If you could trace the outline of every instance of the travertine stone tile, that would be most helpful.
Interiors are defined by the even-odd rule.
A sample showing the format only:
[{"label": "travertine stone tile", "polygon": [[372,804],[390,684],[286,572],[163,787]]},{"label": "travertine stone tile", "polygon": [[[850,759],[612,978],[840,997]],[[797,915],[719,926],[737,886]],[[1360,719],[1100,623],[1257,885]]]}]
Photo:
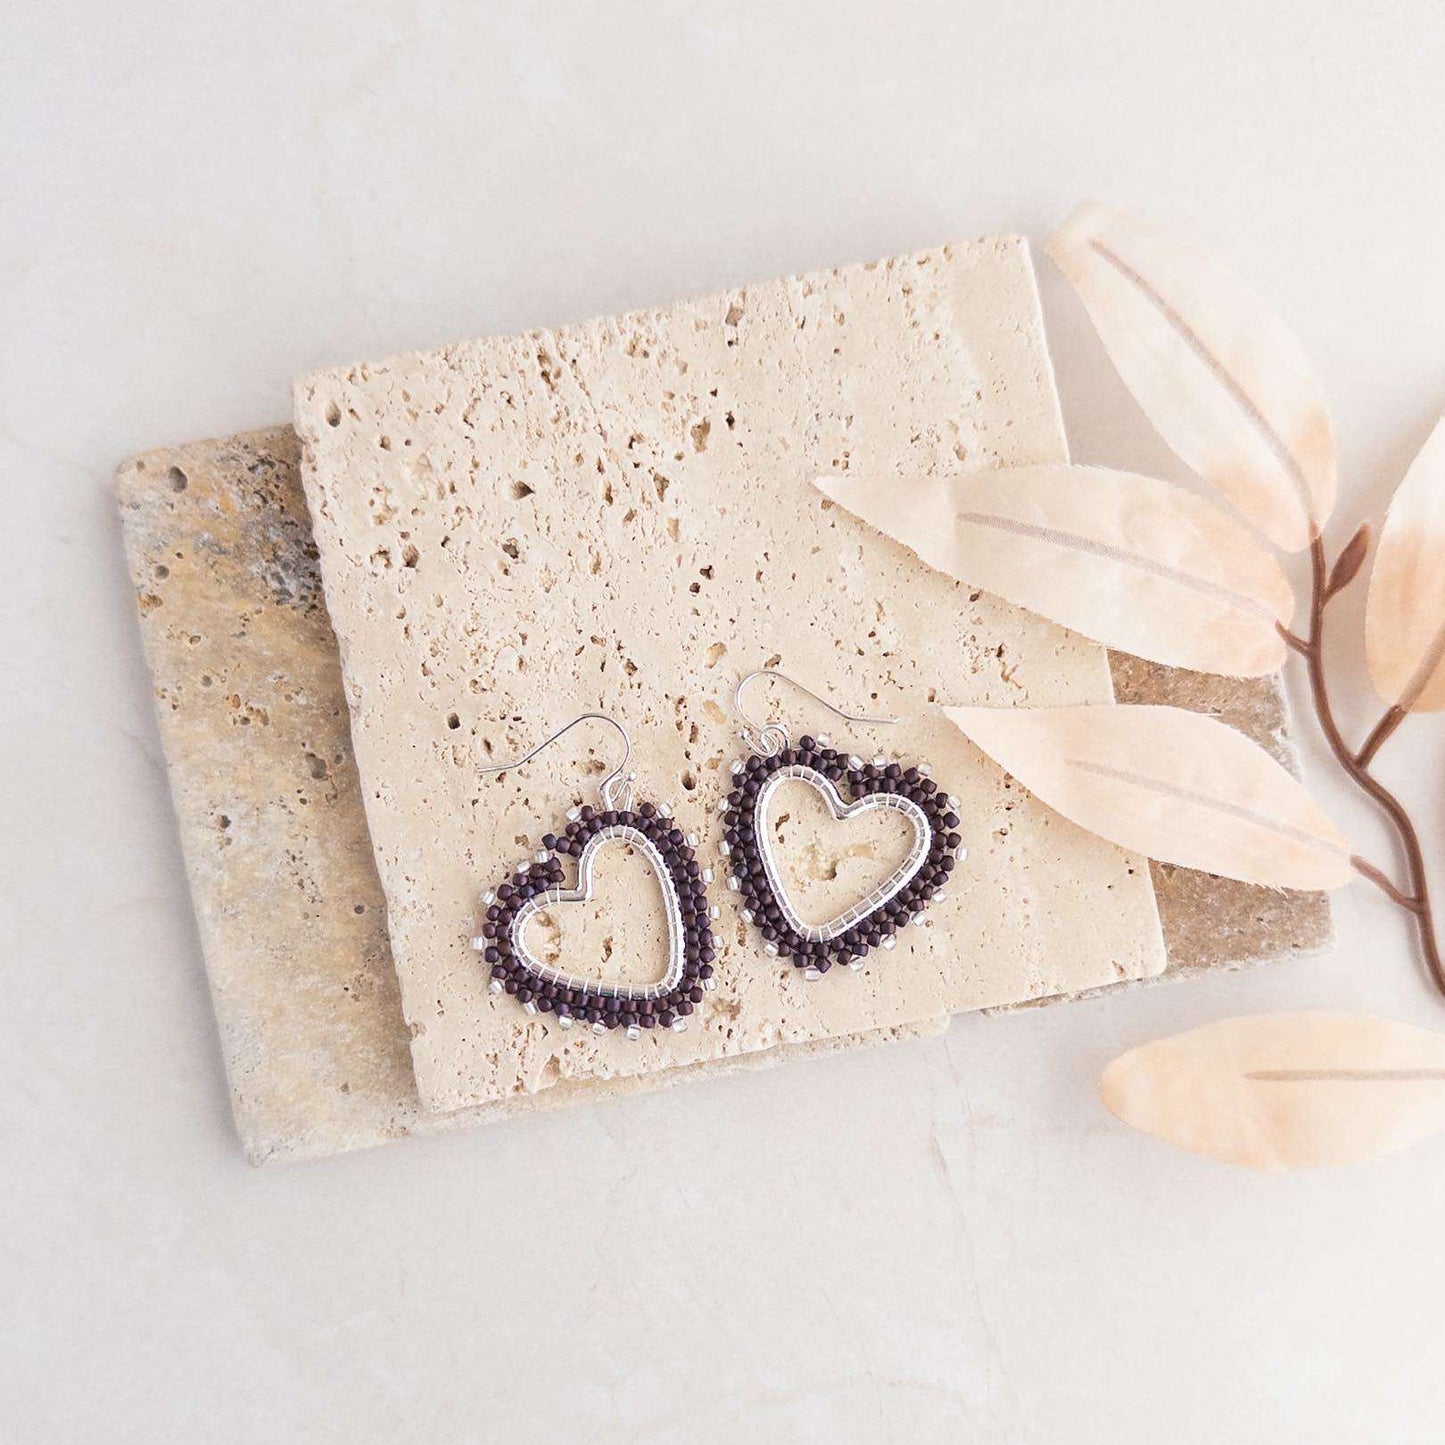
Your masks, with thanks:
[{"label": "travertine stone tile", "polygon": [[[417,1096],[350,743],[335,640],[323,609],[297,466],[297,443],[290,427],[150,454],[120,469],[122,512],[169,768],[239,1134],[252,1161],[270,1162],[336,1153],[411,1134],[644,1089],[910,1033],[896,1030],[742,1056],[719,1063],[514,1096],[503,1103],[440,1114],[424,1111]],[[1325,896],[1256,889],[1184,870],[1153,867],[1171,971],[1244,965],[1329,943],[1329,911]],[[1274,681],[1241,682],[1170,671],[1115,654],[1110,660],[1120,701],[1167,702],[1215,711],[1292,763],[1281,696]]]},{"label": "travertine stone tile", "polygon": [[[1147,867],[1050,813],[1009,783],[940,718],[932,703],[1057,704],[1109,697],[1105,652],[1058,628],[941,577],[816,496],[813,474],[852,466],[874,476],[1049,461],[1066,455],[1024,243],[998,239],[761,285],[669,308],[328,372],[297,385],[297,421],[329,612],[338,634],[360,776],[422,1100],[442,1110],[935,1019],[959,1010],[1021,1003],[1157,973],[1165,959]],[[477,896],[545,833],[611,753],[607,736],[573,737],[523,770],[481,779],[480,764],[517,753],[578,711],[609,711],[633,729],[640,796],[674,800],[710,854],[718,841],[713,811],[738,750],[728,698],[740,672],[772,661],[846,705],[902,717],[895,730],[847,730],[859,750],[926,758],[962,804],[969,859],[948,899],[863,972],[809,983],[761,954],[721,888],[719,986],[684,1034],[626,1039],[565,1032],[492,995],[467,939],[476,930]],[[786,715],[808,731],[826,726],[819,713],[783,697]],[[661,921],[641,896],[624,901],[644,935]]]},{"label": "travertine stone tile", "polygon": [[713,1073],[846,1046],[938,1030],[946,1021],[773,1050],[657,1074],[569,1084],[447,1114],[426,1112],[417,1095],[378,883],[353,761],[336,643],[324,607],[297,466],[299,447],[290,426],[145,454],[118,469],[121,514],[160,726],[238,1132],[249,1159],[258,1163],[327,1155],[417,1133],[663,1086]]}]

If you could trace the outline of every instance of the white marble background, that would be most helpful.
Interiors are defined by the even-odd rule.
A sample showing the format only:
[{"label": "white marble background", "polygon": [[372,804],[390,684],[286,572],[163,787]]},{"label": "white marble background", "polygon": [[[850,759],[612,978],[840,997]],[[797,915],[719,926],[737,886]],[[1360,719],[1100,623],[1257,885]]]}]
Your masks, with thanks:
[{"label": "white marble background", "polygon": [[[1086,192],[1155,214],[1223,253],[1297,325],[1337,407],[1347,510],[1379,503],[1445,400],[1445,135],[1440,18],[1427,3],[1048,4],[552,3],[65,4],[8,6],[0,69],[5,224],[0,229],[0,469],[7,542],[0,606],[0,967],[0,1441],[9,1442],[880,1439],[1096,1442],[1426,1441],[1440,1438],[1445,1140],[1348,1173],[1261,1178],[1169,1151],[1116,1125],[1093,1098],[1099,1068],[1126,1045],[1233,1013],[1311,1004],[1363,1008],[1445,1029],[1445,1005],[1420,982],[1400,920],[1372,894],[1343,896],[1334,956],[1012,1017],[960,1019],[945,1038],[283,1171],[249,1171],[235,1148],[106,477],[126,452],[283,418],[292,375],[327,363],[635,306],[774,274],[1013,228],[1038,237]],[[1061,282],[1045,273],[1045,297],[1075,447],[1082,459],[1174,471],[1135,413]],[[1407,728],[1382,770],[1417,795],[1443,889],[1439,724]],[[571,1244],[521,1253],[506,1236],[517,1220]],[[1347,793],[1320,785],[1342,821],[1360,817]]]}]

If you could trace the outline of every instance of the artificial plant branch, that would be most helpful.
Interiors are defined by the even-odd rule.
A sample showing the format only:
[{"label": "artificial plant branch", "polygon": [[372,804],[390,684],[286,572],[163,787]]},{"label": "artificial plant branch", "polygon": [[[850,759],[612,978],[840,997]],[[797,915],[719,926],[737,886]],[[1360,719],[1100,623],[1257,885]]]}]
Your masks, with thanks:
[{"label": "artificial plant branch", "polygon": [[[1310,545],[1311,573],[1309,633],[1300,650],[1306,661],[1313,703],[1322,732],[1340,766],[1354,783],[1377,803],[1391,823],[1405,855],[1408,877],[1405,890],[1391,883],[1381,871],[1359,859],[1352,860],[1356,870],[1382,888],[1389,898],[1414,916],[1423,956],[1436,987],[1445,995],[1445,967],[1436,937],[1432,905],[1418,831],[1401,803],[1370,771],[1369,763],[1406,715],[1398,708],[1390,708],[1357,752],[1348,745],[1339,729],[1330,698],[1323,654],[1323,637],[1327,602],[1358,571],[1358,561],[1343,582],[1339,582],[1343,557],[1330,569],[1322,538],[1316,533]],[[1286,641],[1293,645],[1299,640],[1282,628]],[[1347,551],[1357,549],[1354,538]]]}]

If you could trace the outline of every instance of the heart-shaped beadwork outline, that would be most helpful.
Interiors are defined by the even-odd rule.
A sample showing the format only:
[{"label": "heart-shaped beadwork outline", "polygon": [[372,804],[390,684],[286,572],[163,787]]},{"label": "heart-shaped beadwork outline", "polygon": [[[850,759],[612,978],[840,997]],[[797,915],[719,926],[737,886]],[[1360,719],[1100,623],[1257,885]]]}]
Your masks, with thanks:
[{"label": "heart-shaped beadwork outline", "polygon": [[[597,1034],[622,1026],[631,1038],[657,1026],[681,1030],[706,990],[714,988],[713,963],[716,958],[706,889],[712,874],[697,863],[694,838],[683,834],[666,813],[646,802],[636,811],[578,807],[561,836],[546,835],[541,851],[482,901],[486,915],[481,934],[472,941],[490,969],[490,991],[513,996],[528,1013],[553,1013],[562,1028],[588,1022]],[[612,840],[638,847],[655,871],[662,890],[669,929],[669,967],[662,980],[642,987],[605,983],[576,976],[536,958],[522,936],[527,920],[550,904],[588,901],[592,896],[592,868],[598,850]],[[576,884],[566,885],[562,860],[567,855],[578,859]]]},{"label": "heart-shaped beadwork outline", "polygon": [[[511,919],[510,932],[512,952],[522,966],[547,983],[567,989],[594,992],[600,997],[639,1001],[654,1000],[669,993],[681,980],[685,963],[685,940],[676,884],[657,845],[645,833],[625,823],[605,827],[588,838],[578,864],[577,884],[572,887],[552,886],[527,898]],[[525,939],[527,923],[540,912],[552,906],[591,902],[594,896],[594,866],[599,850],[614,842],[634,846],[649,863],[661,888],[669,935],[668,966],[662,978],[653,984],[639,986],[605,982],[574,975],[537,957]]]},{"label": "heart-shaped beadwork outline", "polygon": [[[907,886],[927,860],[932,832],[926,812],[913,798],[897,793],[869,793],[848,804],[832,780],[808,765],[791,764],[772,771],[760,788],[753,804],[756,843],[767,883],[791,931],[808,942],[831,942],[887,904]],[[777,791],[791,781],[804,782],[822,796],[834,821],[844,821],[883,807],[901,812],[913,827],[913,842],[904,860],[885,881],[824,925],[809,925],[801,918],[787,893],[768,823],[768,807]]]},{"label": "heart-shaped beadwork outline", "polygon": [[[826,973],[835,961],[860,969],[873,947],[892,948],[898,927],[919,920],[962,856],[955,802],[917,768],[876,760],[868,764],[804,737],[797,748],[784,747],[771,755],[756,755],[734,766],[739,781],[723,803],[724,840],[721,847],[730,864],[729,887],[743,895],[743,917],[761,930],[767,953],[787,957],[810,978]],[[786,895],[766,827],[766,804],[778,786],[793,778],[809,783],[822,793],[835,817],[848,816],[869,807],[894,807],[915,825],[915,848],[886,883],[823,928],[804,925]]]}]

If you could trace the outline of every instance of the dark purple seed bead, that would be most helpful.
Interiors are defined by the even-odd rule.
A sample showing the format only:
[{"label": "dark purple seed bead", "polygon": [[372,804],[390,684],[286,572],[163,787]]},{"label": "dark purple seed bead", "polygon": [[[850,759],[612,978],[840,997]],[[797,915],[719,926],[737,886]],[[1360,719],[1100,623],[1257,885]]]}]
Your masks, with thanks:
[{"label": "dark purple seed bead", "polygon": [[819,973],[825,973],[832,967],[832,960],[826,956],[815,960],[814,966]]},{"label": "dark purple seed bead", "polygon": [[638,810],[643,818],[652,819],[656,814],[656,807],[651,801],[642,803]]},{"label": "dark purple seed bead", "polygon": [[699,969],[699,976],[703,979],[707,979],[713,976],[714,971],[710,962],[704,962]]},{"label": "dark purple seed bead", "polygon": [[483,955],[484,961],[490,964],[496,963],[500,960],[501,956],[500,952],[494,945],[485,949]]},{"label": "dark purple seed bead", "polygon": [[499,906],[494,904],[488,907],[486,914],[486,918],[490,921],[496,921],[502,917],[502,910]]},{"label": "dark purple seed bead", "polygon": [[944,872],[948,873],[952,871],[956,863],[956,858],[947,855],[940,860],[938,867]]}]

